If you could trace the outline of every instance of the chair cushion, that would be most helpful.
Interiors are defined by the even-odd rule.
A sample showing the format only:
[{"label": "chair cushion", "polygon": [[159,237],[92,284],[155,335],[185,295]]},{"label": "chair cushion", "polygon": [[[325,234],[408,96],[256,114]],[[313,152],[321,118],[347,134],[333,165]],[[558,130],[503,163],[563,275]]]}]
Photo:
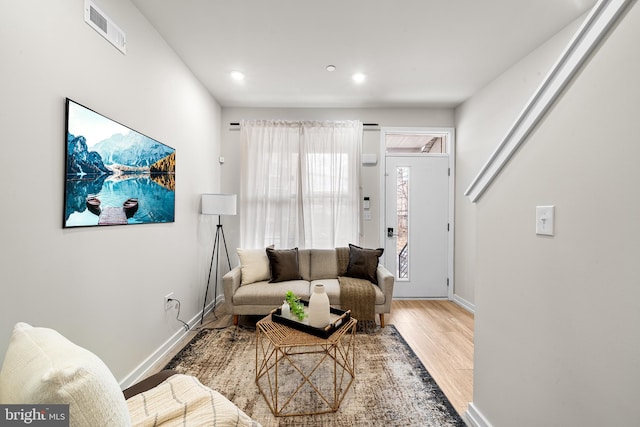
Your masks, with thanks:
[{"label": "chair cushion", "polygon": [[248,249],[238,248],[237,253],[240,260],[241,268],[241,285],[244,285],[261,281],[269,280],[271,276],[268,257],[265,249]]},{"label": "chair cushion", "polygon": [[136,395],[150,390],[166,380],[172,376],[178,374],[178,372],[173,370],[165,369],[148,377],[141,381],[134,384],[123,391],[124,396],[127,400]]},{"label": "chair cushion", "polygon": [[377,284],[377,269],[379,258],[384,252],[384,248],[370,249],[362,248],[355,245],[349,244],[349,262],[345,276],[350,277],[368,280],[373,284]]},{"label": "chair cushion", "polygon": [[99,357],[87,350],[74,344],[57,332],[51,329],[32,326],[26,323],[17,323],[14,328],[0,373],[0,401],[4,404],[69,404],[70,426],[98,426],[105,425],[130,426],[131,422],[125,399],[118,383],[108,368]]},{"label": "chair cushion", "polygon": [[202,384],[196,377],[180,374],[175,374],[150,390],[132,397],[126,402],[130,411],[132,420],[136,426],[160,426],[164,425],[175,426],[212,426],[257,427],[261,425],[253,420],[229,400],[220,393]]}]

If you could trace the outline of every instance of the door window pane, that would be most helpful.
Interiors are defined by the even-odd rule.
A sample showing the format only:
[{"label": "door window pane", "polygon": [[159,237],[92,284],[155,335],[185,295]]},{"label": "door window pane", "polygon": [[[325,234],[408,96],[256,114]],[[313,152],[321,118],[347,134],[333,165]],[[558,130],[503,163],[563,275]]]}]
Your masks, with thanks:
[{"label": "door window pane", "polygon": [[397,167],[397,179],[396,183],[397,187],[396,196],[397,223],[396,227],[397,231],[396,251],[397,267],[396,277],[399,279],[408,279],[409,265],[409,243],[408,239],[409,233],[409,177],[410,167]]}]

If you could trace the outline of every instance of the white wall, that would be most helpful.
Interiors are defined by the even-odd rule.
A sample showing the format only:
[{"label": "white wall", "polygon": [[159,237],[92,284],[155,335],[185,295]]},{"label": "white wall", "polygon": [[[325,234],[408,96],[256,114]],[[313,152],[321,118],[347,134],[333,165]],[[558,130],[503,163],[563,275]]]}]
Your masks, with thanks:
[{"label": "white wall", "polygon": [[[0,159],[3,181],[0,257],[1,304],[0,315],[0,359],[7,346],[13,324],[19,321],[55,328],[75,342],[92,350],[104,360],[120,381],[182,328],[175,320],[175,313],[165,314],[161,298],[171,290],[182,303],[181,319],[190,320],[201,309],[211,246],[210,237],[214,222],[199,215],[199,193],[217,190],[219,167],[210,160],[218,157],[221,109],[129,0],[98,1],[98,6],[127,33],[128,51],[124,56],[83,21],[84,0],[26,1],[0,2],[0,51],[3,55],[0,70],[0,126],[2,130],[2,155]],[[65,130],[65,96],[177,149],[175,223],[99,228],[63,229]]]},{"label": "white wall", "polygon": [[455,267],[456,295],[470,303],[475,304],[475,291],[477,275],[477,215],[476,206],[470,202],[464,193],[489,157],[502,141],[528,101],[565,48],[581,22],[582,18],[566,28],[543,45],[531,53],[456,109],[457,150],[456,155]]},{"label": "white wall", "polygon": [[[242,120],[263,119],[298,120],[359,120],[364,123],[376,123],[383,127],[452,127],[454,115],[453,109],[383,109],[379,108],[361,109],[315,109],[311,108],[295,109],[267,108],[222,108],[222,119],[221,151],[226,160],[222,168],[222,187],[227,192],[238,193],[240,189],[240,133],[237,128],[231,130],[228,123],[236,123]],[[372,220],[363,222],[363,236],[360,244],[370,247],[379,247],[384,244],[380,240],[380,221],[379,202],[380,168],[383,163],[380,157],[380,132],[376,130],[369,130],[365,127],[362,153],[378,153],[378,162],[376,166],[362,166],[363,196],[370,196]],[[235,250],[239,244],[239,217],[224,218],[227,241],[230,249],[233,264],[238,262]]]},{"label": "white wall", "polygon": [[[640,378],[640,263],[640,193],[637,187],[639,182],[640,86],[637,79],[640,74],[640,7],[637,3],[597,52],[476,206],[477,285],[476,290],[474,395],[472,407],[494,427],[639,425],[640,407],[637,401]],[[534,232],[535,205],[556,205],[556,233],[554,237],[536,236]]]}]

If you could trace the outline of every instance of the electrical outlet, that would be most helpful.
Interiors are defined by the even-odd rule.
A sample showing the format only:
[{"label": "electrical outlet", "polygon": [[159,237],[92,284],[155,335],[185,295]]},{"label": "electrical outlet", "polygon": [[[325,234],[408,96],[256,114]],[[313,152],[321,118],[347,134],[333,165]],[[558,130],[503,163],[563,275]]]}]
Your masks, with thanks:
[{"label": "electrical outlet", "polygon": [[169,294],[165,295],[164,300],[164,307],[165,311],[171,309],[172,307],[172,305],[170,299],[172,299],[174,294],[174,292],[170,292]]}]

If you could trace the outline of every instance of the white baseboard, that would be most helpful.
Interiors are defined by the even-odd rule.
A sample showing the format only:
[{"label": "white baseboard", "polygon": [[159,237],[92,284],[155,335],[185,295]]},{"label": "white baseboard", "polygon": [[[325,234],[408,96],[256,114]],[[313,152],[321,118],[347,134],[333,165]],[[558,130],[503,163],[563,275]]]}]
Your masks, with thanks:
[{"label": "white baseboard", "polygon": [[[202,316],[201,310],[186,323],[189,325],[189,332],[182,327],[176,332],[156,350],[121,381],[120,384],[121,389],[127,388],[152,374],[158,369],[157,364],[167,355],[178,350],[176,347],[191,330],[199,323]],[[214,304],[211,302],[205,308],[205,317],[213,308]],[[221,302],[224,302],[224,298],[222,295],[217,297],[216,307],[220,306]]]},{"label": "white baseboard", "polygon": [[459,305],[468,311],[472,313],[475,313],[475,305],[458,296],[459,295],[454,295],[452,300],[457,304]]},{"label": "white baseboard", "polygon": [[472,401],[468,406],[468,408],[465,414],[466,422],[472,427],[492,427],[490,423],[481,413],[474,404]]},{"label": "white baseboard", "polygon": [[471,313],[475,313],[475,305],[471,303],[456,295],[454,295],[453,298],[443,297],[434,298],[432,297],[398,297],[394,296],[393,299],[396,300],[448,300],[453,302],[457,304]]}]

